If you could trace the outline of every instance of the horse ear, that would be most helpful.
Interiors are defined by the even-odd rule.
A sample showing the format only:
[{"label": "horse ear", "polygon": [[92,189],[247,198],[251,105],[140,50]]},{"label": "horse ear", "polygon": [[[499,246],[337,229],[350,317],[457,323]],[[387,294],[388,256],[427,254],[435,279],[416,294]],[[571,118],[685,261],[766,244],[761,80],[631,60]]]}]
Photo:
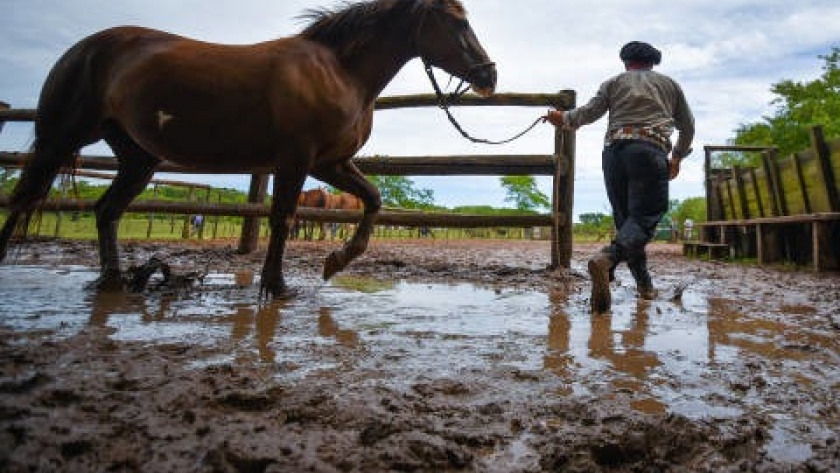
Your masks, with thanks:
[{"label": "horse ear", "polygon": [[440,8],[445,6],[448,0],[417,0],[416,2],[419,7],[424,8]]},{"label": "horse ear", "polygon": [[462,3],[458,0],[425,0],[428,6],[432,8],[447,11],[451,14],[457,16],[466,16],[466,11]]}]

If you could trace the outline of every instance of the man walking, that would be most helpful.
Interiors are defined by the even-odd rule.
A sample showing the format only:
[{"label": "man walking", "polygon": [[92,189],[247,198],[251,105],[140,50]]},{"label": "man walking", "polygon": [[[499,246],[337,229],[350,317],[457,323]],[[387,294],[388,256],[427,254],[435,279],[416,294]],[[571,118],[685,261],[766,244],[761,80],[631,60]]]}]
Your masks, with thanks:
[{"label": "man walking", "polygon": [[[610,281],[614,280],[614,270],[619,263],[626,262],[635,280],[639,296],[645,299],[655,299],[657,294],[648,271],[645,247],[654,236],[657,225],[668,209],[668,181],[678,176],[681,160],[690,154],[694,131],[694,118],[681,88],[672,78],[651,70],[661,62],[661,52],[647,43],[635,41],[622,46],[620,56],[626,71],[605,81],[591,100],[585,105],[569,111],[550,111],[545,118],[555,126],[574,128],[593,123],[609,111],[608,127],[602,157],[602,168],[616,228],[616,236],[612,243],[589,260],[588,269],[592,280],[591,307],[593,313],[607,312],[611,304]],[[678,130],[678,138],[673,148],[670,140],[674,129]]]}]

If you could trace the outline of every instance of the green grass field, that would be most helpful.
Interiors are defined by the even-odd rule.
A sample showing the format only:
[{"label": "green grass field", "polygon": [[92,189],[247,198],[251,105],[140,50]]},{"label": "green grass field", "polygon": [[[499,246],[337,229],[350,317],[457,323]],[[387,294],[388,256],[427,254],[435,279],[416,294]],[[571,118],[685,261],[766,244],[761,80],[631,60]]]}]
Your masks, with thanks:
[{"label": "green grass field", "polygon": [[[118,235],[120,239],[133,240],[149,239],[153,240],[204,239],[238,239],[241,233],[242,217],[216,217],[212,216],[205,218],[202,231],[197,233],[189,226],[189,216],[164,214],[151,217],[147,214],[129,214],[124,216],[120,222]],[[29,236],[57,237],[73,239],[96,239],[96,230],[93,214],[89,212],[76,213],[70,212],[44,212],[33,217],[28,230]],[[520,228],[498,228],[456,229],[436,228],[429,231],[434,238],[460,239],[467,238],[504,238],[517,239],[530,238],[530,232]],[[419,230],[415,228],[398,228],[378,226],[374,234],[374,238],[411,238],[419,236]],[[261,219],[260,236],[268,236],[269,230],[267,219]],[[548,228],[540,229],[539,239],[547,239],[549,234]],[[0,220],[5,221],[5,212],[0,212]],[[319,235],[316,225],[315,238]]]}]

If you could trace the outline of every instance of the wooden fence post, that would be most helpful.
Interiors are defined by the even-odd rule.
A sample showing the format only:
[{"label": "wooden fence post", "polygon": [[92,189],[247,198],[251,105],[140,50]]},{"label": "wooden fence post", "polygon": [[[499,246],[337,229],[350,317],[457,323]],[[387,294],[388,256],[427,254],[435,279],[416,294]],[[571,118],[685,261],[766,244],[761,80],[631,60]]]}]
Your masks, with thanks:
[{"label": "wooden fence post", "polygon": [[560,200],[555,203],[557,210],[557,218],[562,222],[558,243],[558,264],[564,268],[570,268],[573,248],[573,220],[574,196],[576,135],[574,131],[564,131],[563,136],[563,151],[565,172],[561,175]]},{"label": "wooden fence post", "polygon": [[734,220],[738,219],[738,212],[736,207],[733,193],[732,188],[732,184],[734,180],[734,176],[724,180],[724,185],[726,190],[727,196],[727,200],[729,204],[730,214],[731,218],[726,220]]},{"label": "wooden fence post", "polygon": [[758,183],[758,179],[755,168],[751,167],[748,170],[748,172],[752,181],[752,189],[756,199],[758,214],[759,217],[766,217],[765,206],[761,195],[760,190]]},{"label": "wooden fence post", "polygon": [[[557,128],[555,132],[554,154],[555,158],[555,169],[553,178],[552,231],[551,268],[570,268],[571,264],[573,234],[572,230],[574,191],[575,163],[576,135],[574,131]],[[568,109],[574,109],[576,96],[572,95],[572,99]]]},{"label": "wooden fence post", "polygon": [[714,201],[714,205],[710,207],[714,214],[714,218],[707,215],[707,219],[710,221],[715,221],[726,220],[726,211],[725,202],[723,191],[723,187],[726,182],[722,173],[716,172],[714,176],[714,180],[710,182],[710,186],[713,193]]},{"label": "wooden fence post", "polygon": [[772,216],[778,216],[782,215],[780,208],[780,202],[778,180],[779,178],[774,169],[770,161],[770,153],[766,151],[761,153],[762,165],[766,178],[766,184],[768,193],[770,197]]},{"label": "wooden fence post", "polygon": [[[218,228],[221,216],[222,215],[215,215],[214,218],[212,237],[214,240],[217,238],[218,232]],[[217,196],[218,202],[220,205],[222,201],[222,195],[220,191]]]},{"label": "wooden fence post", "polygon": [[750,219],[751,215],[748,203],[743,175],[743,169],[739,166],[733,166],[733,173],[736,186],[737,197],[739,201],[742,219]]},{"label": "wooden fence post", "polygon": [[800,153],[793,153],[792,158],[794,162],[795,171],[800,189],[804,207],[804,212],[809,213],[813,212],[803,171],[802,160]]},{"label": "wooden fence post", "polygon": [[836,177],[833,172],[830,153],[825,140],[822,126],[815,126],[811,128],[811,138],[812,146],[818,158],[825,188],[831,211],[836,212],[840,211],[840,198],[838,194]]},{"label": "wooden fence post", "polygon": [[[3,110],[7,110],[10,108],[10,104],[6,103],[7,102],[0,101],[0,111]],[[5,120],[1,119],[0,120],[0,131],[1,133],[5,124]]]},{"label": "wooden fence post", "polygon": [[[260,217],[244,217],[243,222],[238,251],[241,254],[248,254],[254,252],[258,248],[258,244],[260,225]],[[267,193],[269,175],[265,174],[253,174],[251,178],[249,189],[248,200],[249,203],[264,203]]]},{"label": "wooden fence post", "polygon": [[708,221],[713,221],[722,219],[715,215],[716,207],[713,202],[712,196],[718,193],[712,194],[713,184],[712,185],[711,163],[711,155],[712,151],[706,146],[704,149],[704,183],[706,199],[706,217]]},{"label": "wooden fence post", "polygon": [[[207,225],[208,221],[208,217],[202,214],[202,219],[201,224],[198,229],[198,238],[204,240],[204,230]],[[205,194],[204,199],[204,203],[207,204],[210,202],[211,196],[212,187],[208,187]],[[215,217],[218,219],[218,216]]]},{"label": "wooden fence post", "polygon": [[[155,212],[150,212],[148,217],[148,221],[146,235],[147,238],[151,238],[153,232],[153,228],[155,217]],[[153,183],[153,200],[157,199],[159,185],[158,183]]]},{"label": "wooden fence post", "polygon": [[[189,239],[191,234],[192,228],[192,214],[188,214],[190,213],[184,215],[182,230],[182,239]],[[193,202],[195,198],[195,186],[189,186],[188,195],[188,201]]]},{"label": "wooden fence post", "polygon": [[775,148],[767,151],[767,158],[774,177],[774,186],[778,202],[780,212],[780,216],[789,215],[789,207],[787,202],[786,191],[779,167],[778,160],[779,158],[778,153],[778,149]]}]

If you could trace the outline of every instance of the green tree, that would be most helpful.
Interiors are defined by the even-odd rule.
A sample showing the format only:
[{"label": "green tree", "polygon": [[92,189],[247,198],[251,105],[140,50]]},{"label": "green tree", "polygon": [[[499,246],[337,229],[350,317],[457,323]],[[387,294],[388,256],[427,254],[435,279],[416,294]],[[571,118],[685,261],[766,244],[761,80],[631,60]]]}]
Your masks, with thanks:
[{"label": "green tree", "polygon": [[513,202],[518,210],[527,211],[532,211],[550,207],[550,203],[549,198],[538,189],[536,183],[536,179],[532,176],[504,176],[500,178],[502,187],[506,190],[505,202]]},{"label": "green tree", "polygon": [[669,215],[673,221],[681,225],[685,220],[689,218],[695,222],[702,222],[707,220],[706,211],[706,199],[703,197],[692,197],[681,201],[676,201],[672,202],[671,209]]},{"label": "green tree", "polygon": [[378,188],[382,197],[383,205],[408,209],[429,209],[434,207],[434,198],[433,191],[429,189],[416,189],[413,181],[403,176],[367,176],[370,181]]},{"label": "green tree", "polygon": [[6,195],[11,194],[12,191],[17,182],[17,170],[12,168],[0,168],[0,195]]},{"label": "green tree", "polygon": [[575,225],[575,232],[579,234],[591,236],[596,236],[600,239],[602,239],[612,231],[614,226],[614,221],[612,216],[598,212],[593,212],[589,213],[583,213],[578,216],[580,223]]},{"label": "green tree", "polygon": [[[810,146],[809,128],[814,125],[822,125],[826,136],[840,136],[840,47],[834,47],[830,54],[818,57],[824,60],[823,73],[818,79],[808,82],[798,82],[787,80],[774,84],[771,89],[776,96],[771,103],[776,105],[775,113],[771,116],[765,116],[761,122],[742,125],[736,131],[735,145],[754,145],[777,146],[782,156],[806,149]],[[758,160],[757,155],[752,155],[752,159],[746,158],[744,164],[758,165],[751,160]]]},{"label": "green tree", "polygon": [[509,215],[521,215],[523,212],[517,209],[505,208],[497,208],[487,205],[467,205],[465,206],[457,206],[451,209],[455,213],[478,215],[511,216]]}]

